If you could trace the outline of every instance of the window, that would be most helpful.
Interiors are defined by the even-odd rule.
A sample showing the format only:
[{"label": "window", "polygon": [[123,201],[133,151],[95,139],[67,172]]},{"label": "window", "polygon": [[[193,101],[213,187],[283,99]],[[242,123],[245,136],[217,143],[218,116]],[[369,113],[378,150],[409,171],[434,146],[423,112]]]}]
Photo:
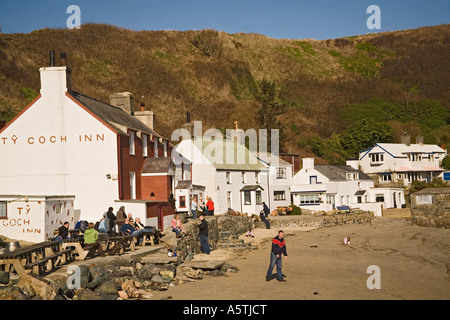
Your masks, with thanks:
[{"label": "window", "polygon": [[167,140],[164,140],[163,146],[164,156],[166,159],[168,154]]},{"label": "window", "polygon": [[249,191],[244,191],[244,204],[247,205],[251,205],[251,192]]},{"label": "window", "polygon": [[256,193],[256,204],[258,205],[262,204],[262,195],[260,190],[257,190]]},{"label": "window", "polygon": [[274,200],[285,200],[285,191],[274,191]]},{"label": "window", "polygon": [[242,183],[246,183],[245,174],[245,172],[241,172],[241,177]]},{"label": "window", "polygon": [[259,181],[259,173],[257,172],[255,172],[255,181],[258,185]]},{"label": "window", "polygon": [[375,201],[378,202],[384,202],[384,195],[382,194],[376,194],[375,197]]},{"label": "window", "polygon": [[357,196],[357,203],[362,203],[362,196]]},{"label": "window", "polygon": [[184,196],[179,196],[179,207],[181,208],[185,208],[186,206],[186,197]]},{"label": "window", "polygon": [[232,208],[232,194],[231,196],[232,192],[230,191],[228,191],[227,194],[227,206],[228,208]]},{"label": "window", "polygon": [[320,200],[319,195],[315,194],[307,194],[303,195],[300,195],[300,204],[319,204],[320,202]]},{"label": "window", "polygon": [[375,154],[370,154],[371,159],[371,163],[383,163],[384,161],[384,154],[378,153],[373,153]]},{"label": "window", "polygon": [[231,184],[231,173],[230,172],[226,172],[226,180],[227,184]]},{"label": "window", "polygon": [[416,198],[416,204],[420,205],[421,204],[433,204],[433,199],[432,195],[417,195]]},{"label": "window", "polygon": [[134,131],[130,131],[129,134],[129,149],[130,155],[135,155],[135,133]]},{"label": "window", "polygon": [[55,203],[55,213],[57,214],[61,214],[62,210],[61,212],[61,203],[57,203],[56,205]]},{"label": "window", "polygon": [[279,179],[284,179],[288,178],[286,176],[286,168],[278,167],[276,173],[276,178]]},{"label": "window", "polygon": [[381,181],[385,182],[389,182],[392,181],[392,174],[384,174],[382,175],[381,176]]},{"label": "window", "polygon": [[326,203],[329,204],[334,204],[334,195],[327,195],[326,198]]},{"label": "window", "polygon": [[136,176],[135,172],[130,172],[130,198],[132,199],[136,199]]},{"label": "window", "polygon": [[408,154],[408,161],[416,162],[417,161],[422,161],[422,154],[416,153],[410,153],[412,154]]},{"label": "window", "polygon": [[159,141],[158,137],[155,137],[154,140],[154,158],[158,158],[158,145]]},{"label": "window", "polygon": [[317,176],[310,176],[310,184],[317,184]]},{"label": "window", "polygon": [[0,201],[0,219],[4,219],[7,218],[7,202],[5,201]]},{"label": "window", "polygon": [[148,156],[148,136],[146,134],[142,134],[142,138],[143,152],[143,156],[146,157]]}]

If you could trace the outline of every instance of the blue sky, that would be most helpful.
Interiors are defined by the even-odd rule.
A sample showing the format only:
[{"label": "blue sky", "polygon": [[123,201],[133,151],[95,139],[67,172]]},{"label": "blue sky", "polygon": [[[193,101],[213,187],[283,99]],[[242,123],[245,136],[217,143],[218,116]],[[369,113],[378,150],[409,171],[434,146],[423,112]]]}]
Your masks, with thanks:
[{"label": "blue sky", "polygon": [[[27,33],[44,28],[66,28],[66,21],[71,14],[66,13],[68,5],[79,5],[81,12],[81,23],[105,23],[133,30],[199,30],[208,28],[231,33],[243,32],[248,33],[259,33],[275,38],[302,39],[306,38],[323,39],[335,38],[369,33],[408,29],[450,23],[450,0],[307,0],[129,0],[125,1],[113,0],[0,0],[0,24],[3,33]],[[371,14],[365,13],[370,5],[377,5],[381,11],[381,29],[368,29],[366,23]]]}]

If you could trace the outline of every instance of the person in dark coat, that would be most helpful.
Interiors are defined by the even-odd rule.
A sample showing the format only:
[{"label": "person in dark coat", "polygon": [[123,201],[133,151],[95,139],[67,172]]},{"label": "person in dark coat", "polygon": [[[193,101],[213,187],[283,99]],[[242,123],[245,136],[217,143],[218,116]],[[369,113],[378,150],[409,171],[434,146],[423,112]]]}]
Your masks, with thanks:
[{"label": "person in dark coat", "polygon": [[273,269],[276,264],[277,270],[277,274],[276,279],[279,281],[286,281],[282,272],[282,253],[287,260],[287,255],[286,246],[284,238],[284,233],[281,229],[277,235],[272,241],[272,247],[271,251],[270,264],[266,276],[266,281],[270,281]]},{"label": "person in dark coat", "polygon": [[68,229],[69,227],[69,222],[65,221],[67,222],[64,222],[63,226],[61,226],[58,230],[59,235],[61,238],[62,239],[68,239],[69,235]]},{"label": "person in dark coat", "polygon": [[110,236],[114,236],[115,232],[114,228],[115,226],[116,221],[116,217],[113,212],[113,208],[111,207],[110,206],[106,214],[107,220],[108,218],[107,232]]},{"label": "person in dark coat", "polygon": [[263,209],[260,213],[260,219],[265,223],[266,227],[266,229],[270,229],[270,223],[266,218],[270,212],[270,210],[267,205],[263,202]]},{"label": "person in dark coat", "polygon": [[200,216],[200,221],[198,224],[200,241],[201,243],[202,252],[209,255],[210,253],[210,248],[208,242],[208,224],[206,220],[205,221],[204,216],[202,213]]}]

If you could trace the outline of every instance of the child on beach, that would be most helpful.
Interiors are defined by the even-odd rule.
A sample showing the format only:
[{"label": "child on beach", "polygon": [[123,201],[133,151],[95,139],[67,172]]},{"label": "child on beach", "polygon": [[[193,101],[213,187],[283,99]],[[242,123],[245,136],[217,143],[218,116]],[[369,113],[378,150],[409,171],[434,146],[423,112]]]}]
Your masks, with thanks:
[{"label": "child on beach", "polygon": [[246,236],[249,237],[254,237],[254,234],[252,233],[252,229],[250,228],[247,233]]},{"label": "child on beach", "polygon": [[350,246],[350,237],[345,237],[343,241],[344,245],[346,245]]}]

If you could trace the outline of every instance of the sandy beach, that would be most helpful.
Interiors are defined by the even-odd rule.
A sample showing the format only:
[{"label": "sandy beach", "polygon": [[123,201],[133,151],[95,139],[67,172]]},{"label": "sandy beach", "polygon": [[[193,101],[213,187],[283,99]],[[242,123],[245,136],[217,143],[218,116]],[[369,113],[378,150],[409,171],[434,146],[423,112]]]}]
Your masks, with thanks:
[{"label": "sandy beach", "polygon": [[[284,228],[288,256],[287,260],[283,259],[283,269],[287,282],[265,281],[265,275],[269,264],[270,242],[278,230],[254,229],[255,238],[241,237],[247,241],[252,241],[254,249],[223,249],[212,251],[210,256],[198,255],[194,259],[206,259],[225,260],[238,268],[238,272],[219,277],[208,276],[203,279],[185,283],[154,294],[153,299],[186,300],[285,300],[316,299],[375,300],[450,299],[450,230],[415,226],[403,218],[376,218],[371,224],[342,226],[316,229],[298,228]],[[380,289],[368,289],[367,281],[374,273],[367,273],[368,266],[379,266]],[[345,246],[342,242],[346,236],[351,236],[351,246]]]}]

